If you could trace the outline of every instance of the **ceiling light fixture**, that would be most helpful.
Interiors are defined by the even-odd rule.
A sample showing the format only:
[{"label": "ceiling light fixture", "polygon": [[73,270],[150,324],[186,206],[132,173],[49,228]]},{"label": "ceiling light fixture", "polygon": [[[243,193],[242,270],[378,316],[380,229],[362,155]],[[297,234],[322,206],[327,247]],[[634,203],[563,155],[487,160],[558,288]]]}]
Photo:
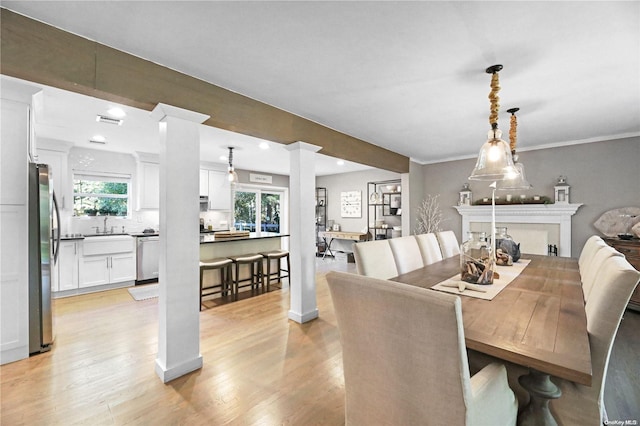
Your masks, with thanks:
[{"label": "ceiling light fixture", "polygon": [[229,182],[233,183],[237,183],[238,181],[238,176],[234,169],[233,162],[233,151],[234,147],[229,146],[231,147],[228,147],[229,151],[228,159],[229,163],[228,170],[228,178]]},{"label": "ceiling light fixture", "polygon": [[104,136],[100,135],[94,135],[93,137],[89,139],[90,144],[91,143],[98,144],[106,144],[106,139]]},{"label": "ceiling light fixture", "polygon": [[498,128],[499,97],[498,93],[500,89],[498,73],[503,67],[502,65],[495,65],[486,69],[487,73],[492,74],[491,86],[491,91],[489,95],[490,103],[490,111],[489,122],[492,128],[488,133],[488,139],[482,146],[474,169],[468,179],[473,180],[496,181],[507,179],[514,178],[518,175],[518,171],[514,165],[512,155],[510,151],[509,146],[505,141],[501,139],[502,133]]},{"label": "ceiling light fixture", "polygon": [[529,189],[533,186],[526,180],[523,163],[518,162],[518,155],[516,154],[517,136],[517,118],[515,114],[520,109],[516,107],[507,110],[511,115],[509,136],[511,153],[515,166],[519,173],[518,176],[512,179],[506,179],[498,182],[498,190],[524,190]]},{"label": "ceiling light fixture", "polygon": [[107,110],[108,115],[112,117],[119,119],[126,117],[126,113],[122,108],[118,107],[112,107]]},{"label": "ceiling light fixture", "polygon": [[96,121],[98,122],[116,125],[122,125],[123,121],[122,119],[113,118],[108,116],[98,114],[96,117]]}]

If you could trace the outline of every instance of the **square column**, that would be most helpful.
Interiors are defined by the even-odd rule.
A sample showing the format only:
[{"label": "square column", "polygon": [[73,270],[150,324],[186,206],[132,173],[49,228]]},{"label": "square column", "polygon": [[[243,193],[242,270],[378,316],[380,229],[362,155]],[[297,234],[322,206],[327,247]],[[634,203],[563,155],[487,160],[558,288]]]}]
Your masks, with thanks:
[{"label": "square column", "polygon": [[202,367],[203,363],[199,348],[199,232],[196,225],[199,219],[199,206],[197,201],[199,197],[200,142],[199,127],[209,116],[158,103],[151,116],[159,121],[160,145],[160,183],[159,206],[160,259],[159,264],[159,321],[158,351],[155,370],[164,383]]},{"label": "square column", "polygon": [[291,263],[290,288],[290,308],[288,318],[302,324],[318,317],[318,311],[316,299],[315,264],[315,156],[321,147],[301,142],[297,142],[284,147],[290,151],[290,258]]}]

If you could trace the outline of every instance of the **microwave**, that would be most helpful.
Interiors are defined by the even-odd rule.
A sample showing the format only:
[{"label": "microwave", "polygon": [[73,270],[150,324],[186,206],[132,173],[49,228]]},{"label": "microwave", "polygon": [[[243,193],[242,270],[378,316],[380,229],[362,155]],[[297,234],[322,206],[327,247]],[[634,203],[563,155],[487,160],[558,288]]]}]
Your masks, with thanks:
[{"label": "microwave", "polygon": [[208,209],[208,203],[209,199],[208,196],[200,196],[200,211],[207,211]]}]

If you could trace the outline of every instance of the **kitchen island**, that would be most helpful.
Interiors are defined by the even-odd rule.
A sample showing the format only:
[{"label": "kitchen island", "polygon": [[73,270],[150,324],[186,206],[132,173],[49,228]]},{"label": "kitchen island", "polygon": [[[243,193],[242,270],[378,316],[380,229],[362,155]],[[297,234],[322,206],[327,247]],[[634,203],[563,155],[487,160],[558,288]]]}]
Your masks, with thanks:
[{"label": "kitchen island", "polygon": [[260,232],[258,236],[257,232],[252,232],[247,236],[236,238],[226,238],[216,240],[215,234],[201,234],[200,239],[200,260],[205,260],[217,258],[269,251],[282,249],[282,243],[281,239],[290,235],[284,234],[268,232]]}]

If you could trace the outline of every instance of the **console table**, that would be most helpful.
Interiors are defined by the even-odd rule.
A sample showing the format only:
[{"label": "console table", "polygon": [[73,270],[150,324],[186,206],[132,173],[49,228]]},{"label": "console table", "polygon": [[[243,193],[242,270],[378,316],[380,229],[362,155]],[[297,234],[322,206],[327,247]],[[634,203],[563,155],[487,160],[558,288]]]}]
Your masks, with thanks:
[{"label": "console table", "polygon": [[[328,252],[334,257],[333,253],[331,250],[331,243],[336,239],[349,240],[357,242],[361,241],[365,241],[369,238],[367,233],[355,232],[329,231],[321,231],[317,234],[323,239],[326,248],[323,255],[323,260]],[[327,238],[329,240],[327,243]]]},{"label": "console table", "polygon": [[[640,270],[640,239],[635,238],[631,240],[625,240],[618,238],[605,237],[604,240],[608,244],[624,255],[627,260],[632,266],[638,270]],[[635,290],[631,297],[629,304],[629,307],[640,312],[640,284]]]}]

